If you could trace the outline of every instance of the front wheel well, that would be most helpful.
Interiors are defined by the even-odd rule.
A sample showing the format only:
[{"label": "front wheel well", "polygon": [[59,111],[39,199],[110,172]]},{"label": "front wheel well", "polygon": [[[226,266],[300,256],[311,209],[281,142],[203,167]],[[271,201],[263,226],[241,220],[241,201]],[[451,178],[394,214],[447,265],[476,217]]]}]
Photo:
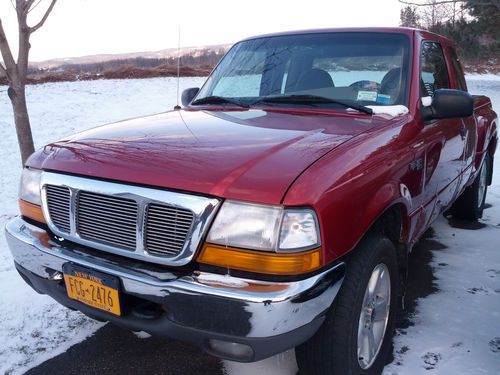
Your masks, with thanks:
[{"label": "front wheel well", "polygon": [[404,218],[406,214],[406,208],[401,204],[396,204],[385,210],[383,214],[379,216],[379,217],[371,227],[370,231],[376,231],[387,237],[394,245],[397,253],[398,264],[401,271],[406,273],[408,252],[404,240],[405,235],[404,233],[405,227]]},{"label": "front wheel well", "polygon": [[401,291],[403,294],[407,275],[409,248],[405,239],[406,237],[406,226],[405,221],[406,215],[406,207],[402,204],[394,204],[383,212],[376,220],[365,234],[354,250],[349,253],[346,260],[352,257],[363,242],[367,241],[371,238],[373,234],[380,235],[388,238],[394,245],[397,257],[397,261],[400,275]]}]

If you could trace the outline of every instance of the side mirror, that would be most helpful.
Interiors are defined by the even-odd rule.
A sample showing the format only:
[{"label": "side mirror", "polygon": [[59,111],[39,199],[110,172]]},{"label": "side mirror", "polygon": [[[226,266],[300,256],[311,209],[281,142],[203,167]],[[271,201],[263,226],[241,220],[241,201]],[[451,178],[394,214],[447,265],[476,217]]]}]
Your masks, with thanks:
[{"label": "side mirror", "polygon": [[457,118],[468,117],[472,115],[474,105],[472,96],[468,93],[463,91],[451,89],[437,89],[434,94],[431,105],[426,107],[422,106],[422,117],[425,122],[434,119],[438,119]]},{"label": "side mirror", "polygon": [[195,96],[196,96],[200,89],[198,88],[188,88],[183,91],[181,97],[181,101],[183,106],[188,106]]}]

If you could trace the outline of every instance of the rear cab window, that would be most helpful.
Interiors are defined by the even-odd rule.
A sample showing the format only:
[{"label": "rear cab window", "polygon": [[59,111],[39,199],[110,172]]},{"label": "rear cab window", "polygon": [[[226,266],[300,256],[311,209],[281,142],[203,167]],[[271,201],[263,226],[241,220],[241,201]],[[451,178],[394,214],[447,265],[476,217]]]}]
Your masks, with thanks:
[{"label": "rear cab window", "polygon": [[450,82],[442,47],[439,43],[430,41],[424,41],[422,44],[420,59],[420,76],[421,82],[420,87],[421,97],[433,97],[436,90],[441,89],[446,89],[450,88]]},{"label": "rear cab window", "polygon": [[454,76],[454,84],[456,89],[463,91],[468,91],[466,83],[462,66],[455,50],[453,47],[447,47],[447,55],[451,64],[453,70]]}]

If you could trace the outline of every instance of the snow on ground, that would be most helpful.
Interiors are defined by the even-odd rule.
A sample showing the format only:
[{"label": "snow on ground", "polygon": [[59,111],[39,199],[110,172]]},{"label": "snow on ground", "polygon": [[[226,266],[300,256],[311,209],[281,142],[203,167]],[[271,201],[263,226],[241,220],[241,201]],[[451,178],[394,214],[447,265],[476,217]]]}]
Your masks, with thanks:
[{"label": "snow on ground", "polygon": [[[500,162],[496,162],[495,183],[490,189],[487,200],[491,207],[486,210],[482,222],[484,227],[475,231],[453,228],[442,218],[435,223],[435,240],[440,242],[445,249],[433,252],[434,257],[431,264],[439,291],[419,301],[413,320],[414,325],[399,332],[395,339],[395,360],[385,369],[385,374],[456,373],[500,374],[500,252],[497,247],[500,237]],[[93,333],[101,324],[60,306],[48,297],[36,294],[21,279],[15,270],[4,238],[3,227],[8,219],[17,215],[17,193],[20,170],[20,162],[12,119],[11,109],[6,94],[6,87],[0,86],[0,170],[0,316],[0,372],[17,374],[60,353]],[[118,80],[44,84],[28,87],[28,101],[34,136],[38,147],[48,142],[87,128],[124,118],[159,112],[172,108],[175,104],[176,79],[155,78],[142,80]],[[238,375],[253,374],[266,375],[295,374],[297,370],[293,350],[256,363],[244,364],[224,361],[226,373]],[[470,92],[492,96],[496,111],[500,113],[500,76],[467,76]],[[204,82],[203,78],[181,78],[181,88],[198,87]]]},{"label": "snow on ground", "polygon": [[[12,258],[6,244],[3,228],[8,219],[18,214],[17,193],[21,169],[19,153],[12,118],[12,111],[6,93],[6,86],[0,86],[0,171],[0,297],[0,374],[9,373],[18,374],[64,351],[74,344],[86,338],[103,325],[87,318],[80,313],[71,311],[61,306],[48,297],[39,295],[24,283],[13,266]],[[160,112],[173,108],[176,103],[176,79],[156,78],[141,80],[116,80],[52,83],[28,87],[28,103],[34,138],[38,147],[72,133],[109,122],[131,117]],[[205,79],[199,78],[182,78],[181,88],[200,86]]]},{"label": "snow on ground", "polygon": [[[485,212],[481,224],[464,229],[453,228],[443,217],[433,225],[434,233],[433,240],[443,245],[442,249],[433,251],[431,266],[434,270],[435,282],[439,291],[419,301],[416,314],[413,319],[414,326],[399,331],[395,338],[395,361],[386,367],[384,375],[405,374],[500,374],[500,191],[500,168],[497,164],[495,180],[488,194],[487,203],[491,205]],[[451,221],[451,225],[462,226],[466,223]]]},{"label": "snow on ground", "polygon": [[477,81],[500,81],[500,75],[492,74],[467,74],[466,77],[467,82],[468,82],[472,83],[472,87],[475,87]]}]

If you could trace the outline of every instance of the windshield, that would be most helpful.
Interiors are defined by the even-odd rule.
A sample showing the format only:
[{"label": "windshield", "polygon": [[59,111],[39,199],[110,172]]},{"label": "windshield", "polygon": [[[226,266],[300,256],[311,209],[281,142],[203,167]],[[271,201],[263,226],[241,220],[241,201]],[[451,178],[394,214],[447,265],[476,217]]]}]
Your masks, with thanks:
[{"label": "windshield", "polygon": [[[219,103],[231,104],[227,99],[233,99],[232,104],[237,103],[247,106],[254,104],[301,106],[312,104],[316,107],[346,108],[349,102],[356,106],[407,104],[408,89],[407,80],[409,56],[409,38],[402,34],[380,33],[318,33],[267,37],[244,41],[237,44],[229,51],[214,71],[196,97],[192,104],[212,104]],[[308,103],[307,97],[316,99]],[[329,99],[318,101],[317,97]],[[287,104],[287,98],[291,99]]]}]

